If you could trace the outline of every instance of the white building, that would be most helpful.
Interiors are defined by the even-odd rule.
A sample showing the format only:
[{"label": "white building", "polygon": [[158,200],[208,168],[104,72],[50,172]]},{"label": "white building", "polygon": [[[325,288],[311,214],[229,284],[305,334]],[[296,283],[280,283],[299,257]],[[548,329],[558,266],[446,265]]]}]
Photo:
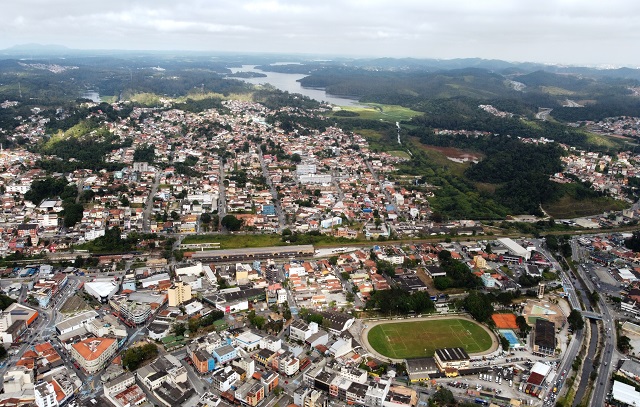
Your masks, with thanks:
[{"label": "white building", "polygon": [[84,287],[85,291],[96,298],[99,302],[106,303],[111,297],[117,293],[119,289],[119,285],[117,281],[113,279],[102,279],[91,282],[85,283]]},{"label": "white building", "polygon": [[499,238],[498,241],[499,242],[508,249],[511,254],[517,256],[524,258],[525,260],[529,260],[531,255],[530,251],[518,244],[510,238]]},{"label": "white building", "polygon": [[202,263],[198,263],[196,264],[197,265],[180,268],[176,268],[175,272],[177,276],[188,275],[199,276],[199,275],[204,272]]},{"label": "white building", "polygon": [[96,319],[98,316],[97,312],[91,310],[82,313],[74,317],[68,318],[55,325],[58,334],[63,335],[69,333],[78,329],[86,326],[86,324]]},{"label": "white building", "polygon": [[302,320],[294,320],[289,326],[289,333],[290,337],[299,341],[304,342],[312,335],[318,332],[319,328],[317,323],[313,322],[308,324]]},{"label": "white building", "polygon": [[53,384],[48,382],[44,382],[35,386],[35,402],[37,407],[58,407],[59,405],[56,398],[56,393]]}]

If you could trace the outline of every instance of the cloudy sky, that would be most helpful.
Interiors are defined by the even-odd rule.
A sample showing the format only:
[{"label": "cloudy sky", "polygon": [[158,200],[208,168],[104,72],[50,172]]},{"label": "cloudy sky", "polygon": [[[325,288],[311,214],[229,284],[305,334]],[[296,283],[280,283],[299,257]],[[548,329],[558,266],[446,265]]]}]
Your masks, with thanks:
[{"label": "cloudy sky", "polygon": [[640,1],[634,0],[320,0],[111,0],[98,2],[90,0],[19,0],[3,2],[0,29],[0,49],[27,43],[58,44],[81,49],[182,50],[297,53],[333,56],[375,56],[445,58],[476,57],[523,61],[575,64],[640,66]]}]

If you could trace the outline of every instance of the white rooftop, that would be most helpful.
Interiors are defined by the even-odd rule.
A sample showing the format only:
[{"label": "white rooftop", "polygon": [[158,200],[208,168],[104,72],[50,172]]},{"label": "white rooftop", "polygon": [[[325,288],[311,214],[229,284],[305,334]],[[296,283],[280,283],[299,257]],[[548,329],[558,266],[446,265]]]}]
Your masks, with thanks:
[{"label": "white rooftop", "polygon": [[540,362],[536,362],[533,366],[531,370],[532,373],[537,373],[543,376],[545,378],[550,371],[551,369],[552,368],[548,365]]},{"label": "white rooftop", "polygon": [[238,341],[245,343],[253,343],[258,342],[260,341],[262,337],[250,331],[248,331],[239,335],[236,339]]},{"label": "white rooftop", "polygon": [[614,381],[612,392],[612,397],[616,400],[629,405],[640,405],[640,393],[636,391],[634,387],[630,385],[618,381]]}]

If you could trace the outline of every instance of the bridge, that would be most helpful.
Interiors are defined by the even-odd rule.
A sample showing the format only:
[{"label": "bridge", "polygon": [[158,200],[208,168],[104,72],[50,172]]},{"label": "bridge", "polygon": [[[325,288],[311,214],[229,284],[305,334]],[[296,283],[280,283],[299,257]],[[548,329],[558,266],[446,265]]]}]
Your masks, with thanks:
[{"label": "bridge", "polygon": [[603,320],[602,315],[598,314],[594,312],[587,311],[583,311],[585,312],[582,312],[583,317],[594,320]]}]

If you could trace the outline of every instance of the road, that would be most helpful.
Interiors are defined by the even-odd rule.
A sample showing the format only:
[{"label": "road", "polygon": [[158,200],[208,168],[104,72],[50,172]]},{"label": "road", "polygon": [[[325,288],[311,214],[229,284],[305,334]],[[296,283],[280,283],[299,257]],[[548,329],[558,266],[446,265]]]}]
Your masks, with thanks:
[{"label": "road", "polygon": [[[605,300],[604,295],[601,295],[597,304],[600,313],[603,319],[602,323],[604,335],[603,341],[604,345],[601,355],[601,359],[593,362],[597,365],[597,377],[592,390],[592,396],[590,405],[604,405],[605,399],[608,391],[609,379],[612,369],[613,356],[620,357],[615,348],[615,330],[614,319],[608,305]],[[590,292],[596,291],[601,293],[601,288],[595,287],[588,275],[584,266],[581,265],[576,268],[585,285],[584,289]],[[584,261],[586,253],[582,249],[576,241],[572,239],[571,244],[574,260],[580,262]],[[578,392],[584,391],[587,385],[587,381],[581,381]],[[596,329],[594,335],[591,340],[595,340],[601,335],[600,330]],[[600,284],[599,280],[596,284]]]},{"label": "road", "polygon": [[219,156],[219,178],[218,182],[219,188],[219,195],[218,210],[219,222],[218,229],[223,233],[229,233],[222,225],[222,220],[226,215],[226,189],[224,183],[225,176],[224,167],[224,158]]},{"label": "road", "polygon": [[150,219],[153,207],[153,201],[158,189],[160,178],[160,171],[156,168],[155,174],[154,181],[152,185],[151,191],[147,200],[143,214],[143,231],[149,234],[150,230]]},{"label": "road", "polygon": [[551,108],[539,108],[539,111],[535,116],[536,119],[544,121],[548,120],[548,118],[550,114],[553,109]]},{"label": "road", "polygon": [[268,169],[264,160],[262,152],[259,147],[258,152],[259,160],[261,165],[262,171],[270,190],[274,203],[276,215],[278,216],[279,226],[278,232],[281,232],[286,226],[286,219],[279,200],[278,195],[269,173]]}]

